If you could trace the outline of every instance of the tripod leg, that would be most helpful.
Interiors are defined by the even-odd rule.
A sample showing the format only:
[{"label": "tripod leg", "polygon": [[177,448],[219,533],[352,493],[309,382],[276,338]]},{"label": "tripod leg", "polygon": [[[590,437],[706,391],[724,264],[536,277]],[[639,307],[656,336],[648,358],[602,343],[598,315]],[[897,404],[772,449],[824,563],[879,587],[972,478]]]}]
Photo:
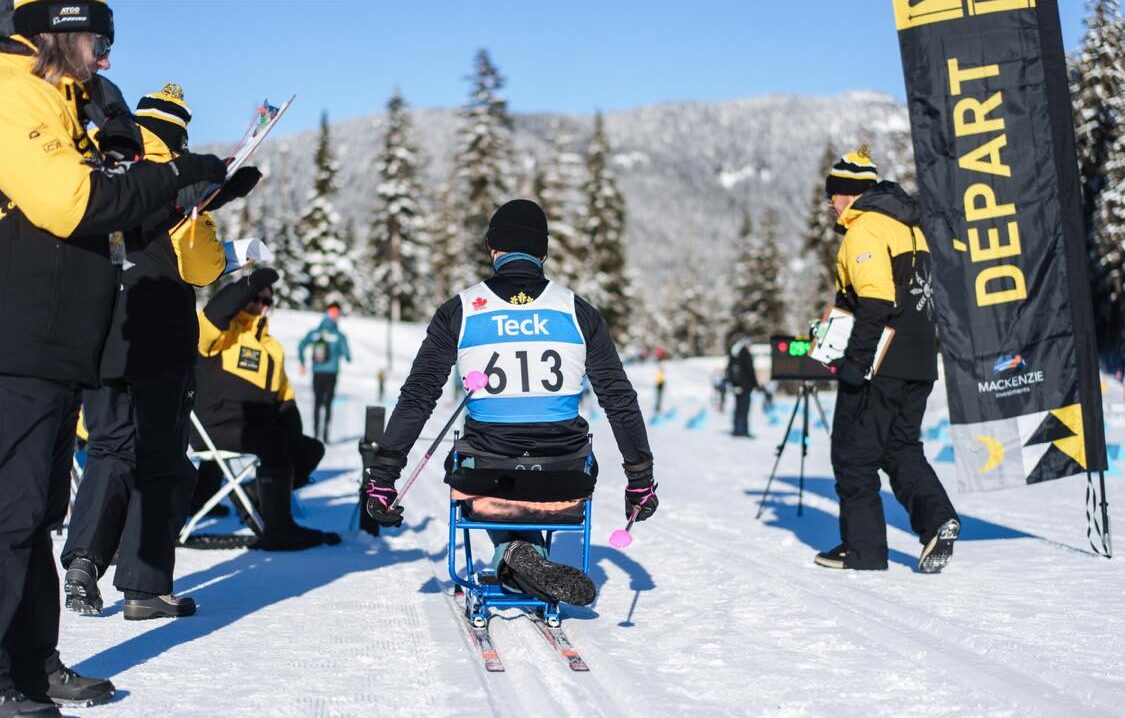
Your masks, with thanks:
[{"label": "tripod leg", "polygon": [[831,427],[826,418],[826,414],[820,401],[818,393],[816,389],[812,387],[811,392],[812,397],[815,402],[822,422],[825,428],[825,430],[830,440],[831,440]]},{"label": "tripod leg", "polygon": [[783,436],[776,448],[776,458],[760,502],[756,518],[759,520],[764,509],[764,504],[767,499],[780,462],[781,457],[800,406],[800,394],[798,400],[790,416]]},{"label": "tripod leg", "polygon": [[811,392],[807,385],[802,388],[802,396],[804,399],[802,439],[799,480],[798,509],[797,516],[803,516],[803,496],[805,481],[805,463],[808,450],[809,438],[809,395]]}]

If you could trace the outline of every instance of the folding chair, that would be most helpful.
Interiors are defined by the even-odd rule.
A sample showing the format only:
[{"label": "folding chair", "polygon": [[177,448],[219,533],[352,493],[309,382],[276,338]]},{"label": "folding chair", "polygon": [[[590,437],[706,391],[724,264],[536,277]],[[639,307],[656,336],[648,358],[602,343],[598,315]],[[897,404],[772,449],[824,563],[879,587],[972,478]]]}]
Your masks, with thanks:
[{"label": "folding chair", "polygon": [[[455,487],[451,492],[448,568],[451,579],[466,591],[465,611],[470,623],[477,627],[486,627],[490,610],[515,607],[538,611],[549,627],[558,628],[561,620],[559,605],[504,586],[491,568],[475,569],[471,541],[471,530],[528,531],[546,531],[545,546],[549,557],[555,532],[579,533],[582,537],[582,572],[589,572],[591,520],[591,500],[588,494],[584,499],[569,499],[558,502],[580,510],[554,514],[553,520],[510,520],[482,519],[477,502],[512,510],[517,517],[521,510],[536,507],[536,503],[469,495]],[[557,457],[503,457],[475,450],[455,439],[451,465],[452,473],[462,479],[469,478],[469,483],[459,482],[462,487],[471,486],[474,475],[478,475],[483,485],[524,472],[554,475],[560,481],[580,481],[583,490],[592,492],[596,475],[592,444],[574,455]],[[463,578],[458,570],[456,545],[458,530],[462,532],[465,573]]]},{"label": "folding chair", "polygon": [[[197,526],[218,503],[232,493],[245,511],[247,522],[252,531],[260,537],[264,532],[264,522],[243,488],[242,483],[253,478],[260,461],[256,455],[237,451],[227,451],[218,449],[195,413],[191,412],[190,418],[198,434],[207,448],[203,451],[189,450],[188,455],[194,462],[213,461],[218,465],[225,479],[223,486],[203,504],[199,511],[190,518],[179,535],[179,543],[185,543]],[[245,462],[240,470],[236,472],[232,467],[233,462]]]}]

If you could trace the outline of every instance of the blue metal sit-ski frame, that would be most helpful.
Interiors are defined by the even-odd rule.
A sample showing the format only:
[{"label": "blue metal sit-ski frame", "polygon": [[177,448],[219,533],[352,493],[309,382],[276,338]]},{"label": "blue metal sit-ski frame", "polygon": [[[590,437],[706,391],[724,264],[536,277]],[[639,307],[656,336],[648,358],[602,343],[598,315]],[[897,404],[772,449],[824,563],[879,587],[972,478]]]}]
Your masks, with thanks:
[{"label": "blue metal sit-ski frame", "polygon": [[[591,519],[591,499],[585,499],[582,523],[507,523],[476,521],[463,517],[461,501],[450,501],[450,526],[448,564],[451,579],[466,591],[466,615],[473,626],[484,627],[487,623],[490,609],[516,607],[538,610],[549,627],[557,627],[560,623],[559,604],[547,602],[530,595],[508,589],[501,585],[490,567],[475,572],[469,531],[474,529],[524,531],[545,531],[548,556],[554,532],[582,532],[582,572],[589,573]],[[458,529],[462,530],[466,569],[466,578],[458,575],[456,543]]]}]

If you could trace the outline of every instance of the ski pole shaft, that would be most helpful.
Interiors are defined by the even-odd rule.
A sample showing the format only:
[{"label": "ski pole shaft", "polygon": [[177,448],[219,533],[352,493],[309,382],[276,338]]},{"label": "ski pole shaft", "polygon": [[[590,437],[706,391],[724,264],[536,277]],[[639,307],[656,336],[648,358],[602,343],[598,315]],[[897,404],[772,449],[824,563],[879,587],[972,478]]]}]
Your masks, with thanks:
[{"label": "ski pole shaft", "polygon": [[487,385],[488,378],[482,372],[469,372],[465,379],[466,394],[435,439],[428,448],[421,461],[411,474],[403,488],[388,508],[388,512],[400,506],[403,499],[414,483],[456,420],[467,405],[475,391]]}]

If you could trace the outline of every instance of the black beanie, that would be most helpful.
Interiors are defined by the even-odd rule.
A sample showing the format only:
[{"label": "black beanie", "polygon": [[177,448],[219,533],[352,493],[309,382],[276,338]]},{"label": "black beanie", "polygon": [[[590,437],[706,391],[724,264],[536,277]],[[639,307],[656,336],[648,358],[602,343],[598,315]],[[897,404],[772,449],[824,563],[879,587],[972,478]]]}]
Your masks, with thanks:
[{"label": "black beanie", "polygon": [[494,250],[526,253],[536,257],[547,256],[548,236],[547,220],[543,211],[535,202],[525,199],[516,199],[503,204],[492,216],[486,237],[488,247]]},{"label": "black beanie", "polygon": [[65,2],[50,2],[46,0],[14,0],[14,28],[17,33],[29,38],[35,34],[67,32],[88,32],[105,36],[112,42],[114,38],[113,14],[105,0],[77,0]]}]

